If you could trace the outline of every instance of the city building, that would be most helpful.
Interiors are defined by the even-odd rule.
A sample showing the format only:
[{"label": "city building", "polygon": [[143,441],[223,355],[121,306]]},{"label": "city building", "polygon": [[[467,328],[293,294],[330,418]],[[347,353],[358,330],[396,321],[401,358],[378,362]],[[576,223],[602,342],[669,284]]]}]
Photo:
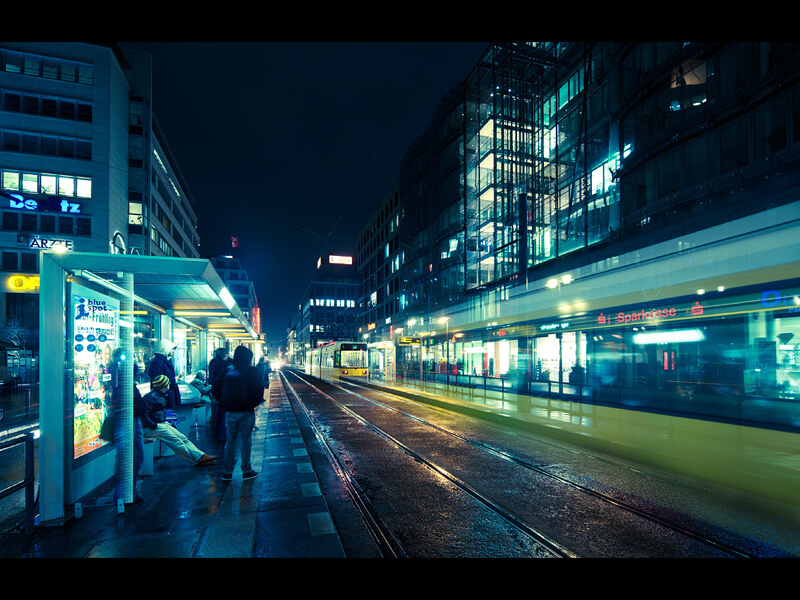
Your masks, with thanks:
[{"label": "city building", "polygon": [[379,339],[391,339],[395,325],[392,321],[392,317],[398,314],[401,308],[402,296],[400,292],[406,288],[400,274],[400,265],[403,261],[405,249],[399,245],[398,230],[402,214],[400,209],[398,192],[396,184],[386,195],[379,207],[360,233],[358,248],[359,255],[358,260],[361,288],[359,301],[360,317],[359,333]]},{"label": "city building", "polygon": [[289,361],[299,365],[305,365],[307,350],[330,341],[360,341],[358,311],[360,283],[356,261],[353,256],[341,254],[326,254],[318,259],[316,269],[293,319],[288,338],[287,356]]},{"label": "city building", "polygon": [[251,347],[256,357],[261,356],[262,348],[266,349],[261,338],[261,326],[260,311],[253,282],[249,278],[247,272],[243,269],[239,260],[229,255],[208,258],[226,285],[230,293],[245,316],[250,322],[254,331],[259,335],[259,340],[254,342],[249,334],[242,327],[240,331],[226,331],[226,337],[234,339],[237,334],[241,337],[242,342]]},{"label": "city building", "polygon": [[[38,292],[39,251],[54,248],[69,252],[81,252],[199,258],[199,238],[192,196],[152,112],[152,60],[149,54],[109,45],[68,42],[0,42],[0,252],[2,256],[0,315],[3,337],[0,377],[4,384],[22,382],[35,385],[37,377],[39,299]],[[137,344],[135,360],[142,366],[153,353],[157,328],[141,319],[136,322]],[[188,368],[192,363],[192,334],[187,333],[179,361]]]},{"label": "city building", "polygon": [[[796,250],[798,202],[796,196],[800,146],[795,114],[800,108],[800,67],[797,44],[768,42],[549,42],[492,44],[463,82],[442,102],[429,128],[408,152],[398,180],[398,230],[390,251],[398,253],[400,272],[399,307],[380,316],[421,341],[425,373],[470,383],[469,377],[519,391],[618,402],[634,397],[639,407],[657,410],[667,406],[716,418],[748,419],[783,427],[798,422],[797,410],[779,402],[800,394],[797,371],[800,330]],[[364,290],[379,289],[365,280]]]}]

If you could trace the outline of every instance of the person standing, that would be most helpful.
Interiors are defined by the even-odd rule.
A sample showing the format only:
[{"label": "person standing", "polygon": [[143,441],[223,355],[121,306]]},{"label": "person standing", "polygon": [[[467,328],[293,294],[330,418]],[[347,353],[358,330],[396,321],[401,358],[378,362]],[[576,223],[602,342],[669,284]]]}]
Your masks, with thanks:
[{"label": "person standing", "polygon": [[172,410],[181,405],[181,398],[175,374],[173,359],[177,345],[167,339],[163,339],[159,341],[155,355],[149,366],[148,375],[152,384],[156,377],[160,375],[165,375],[169,379],[170,385],[166,392],[167,408]]},{"label": "person standing", "polygon": [[215,441],[219,442],[223,442],[227,439],[224,410],[220,405],[219,398],[214,395],[213,386],[231,366],[228,356],[228,350],[223,347],[215,349],[214,358],[209,362],[208,384],[212,386],[211,401],[211,426]]},{"label": "person standing", "polygon": [[262,377],[264,387],[268,388],[270,384],[269,384],[271,369],[270,363],[267,357],[262,356],[257,364],[257,368],[261,377]]},{"label": "person standing", "polygon": [[255,423],[255,408],[263,402],[264,396],[263,382],[258,371],[252,364],[253,352],[241,344],[234,352],[233,365],[224,375],[215,382],[212,393],[220,402],[221,406],[225,411],[225,418],[227,438],[224,455],[223,480],[231,480],[236,460],[236,445],[238,440],[240,447],[241,467],[243,480],[251,479],[259,475],[251,466],[251,443],[252,433]]}]

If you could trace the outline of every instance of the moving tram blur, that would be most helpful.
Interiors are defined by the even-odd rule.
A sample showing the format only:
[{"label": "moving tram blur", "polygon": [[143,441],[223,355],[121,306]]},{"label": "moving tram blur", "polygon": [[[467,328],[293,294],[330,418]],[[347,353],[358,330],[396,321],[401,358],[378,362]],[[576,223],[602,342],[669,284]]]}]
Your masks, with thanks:
[{"label": "moving tram blur", "polygon": [[552,317],[479,328],[461,327],[457,336],[428,340],[421,369],[418,354],[398,353],[397,379],[408,384],[433,383],[567,400],[634,410],[651,411],[703,419],[721,420],[800,433],[800,279],[739,288],[732,293],[724,289],[627,305],[607,304],[591,312],[567,317]]}]

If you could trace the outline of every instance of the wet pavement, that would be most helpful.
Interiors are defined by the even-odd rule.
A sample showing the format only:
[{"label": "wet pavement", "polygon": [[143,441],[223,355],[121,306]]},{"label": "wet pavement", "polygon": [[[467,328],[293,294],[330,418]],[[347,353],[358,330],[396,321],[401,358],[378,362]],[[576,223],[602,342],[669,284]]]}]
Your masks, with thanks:
[{"label": "wet pavement", "polygon": [[[81,518],[71,515],[63,526],[36,527],[34,534],[27,536],[22,526],[8,527],[8,497],[0,502],[0,557],[89,557],[248,558],[252,557],[307,558],[375,557],[376,551],[358,525],[358,517],[337,485],[313,441],[313,434],[308,434],[304,415],[294,414],[278,374],[273,375],[267,401],[257,409],[252,454],[253,467],[261,473],[254,479],[243,482],[238,467],[231,482],[221,481],[223,444],[213,441],[210,427],[200,422],[190,428],[190,437],[203,451],[220,456],[214,467],[189,467],[177,455],[154,459],[152,474],[142,478],[137,491],[145,503],[126,506],[124,512],[118,515],[111,487],[83,503]],[[374,382],[371,386],[460,412],[603,450],[603,440],[621,440],[632,424],[605,418],[601,409],[549,399],[517,398],[502,394],[440,388],[421,390]],[[796,473],[797,452],[785,453],[779,433],[754,430],[771,440],[756,439],[760,467],[769,477],[778,472]],[[673,436],[692,452],[708,452],[705,431],[690,430],[688,438]],[[791,502],[787,521],[800,522],[796,502]],[[18,524],[25,519],[18,503]],[[643,427],[640,414],[634,426]],[[789,444],[796,444],[796,436],[790,436]],[[712,442],[724,448],[717,437]],[[693,427],[704,426],[691,421]]]},{"label": "wet pavement", "polygon": [[238,464],[232,481],[221,481],[223,444],[213,441],[210,428],[203,422],[192,426],[190,437],[203,451],[220,456],[213,467],[191,467],[175,455],[153,459],[153,475],[142,477],[137,490],[144,503],[125,505],[124,512],[118,514],[111,487],[82,503],[80,516],[72,514],[62,526],[38,526],[30,536],[20,527],[0,531],[0,557],[81,558],[93,557],[122,558],[239,558],[262,557],[287,558],[327,558],[344,557],[344,552],[295,417],[280,381],[273,378],[266,402],[256,410],[256,429],[253,434],[252,464],[260,476],[243,482]]}]

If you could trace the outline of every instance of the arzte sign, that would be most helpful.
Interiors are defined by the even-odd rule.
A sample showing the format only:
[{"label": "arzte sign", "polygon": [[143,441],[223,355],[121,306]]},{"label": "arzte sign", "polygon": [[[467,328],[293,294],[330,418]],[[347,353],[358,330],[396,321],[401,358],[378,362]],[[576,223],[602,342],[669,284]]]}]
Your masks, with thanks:
[{"label": "arzte sign", "polygon": [[81,204],[68,201],[64,199],[52,198],[41,200],[37,200],[23,197],[16,194],[12,194],[13,198],[9,198],[9,208],[16,209],[21,209],[37,211],[44,211],[81,214]]}]

